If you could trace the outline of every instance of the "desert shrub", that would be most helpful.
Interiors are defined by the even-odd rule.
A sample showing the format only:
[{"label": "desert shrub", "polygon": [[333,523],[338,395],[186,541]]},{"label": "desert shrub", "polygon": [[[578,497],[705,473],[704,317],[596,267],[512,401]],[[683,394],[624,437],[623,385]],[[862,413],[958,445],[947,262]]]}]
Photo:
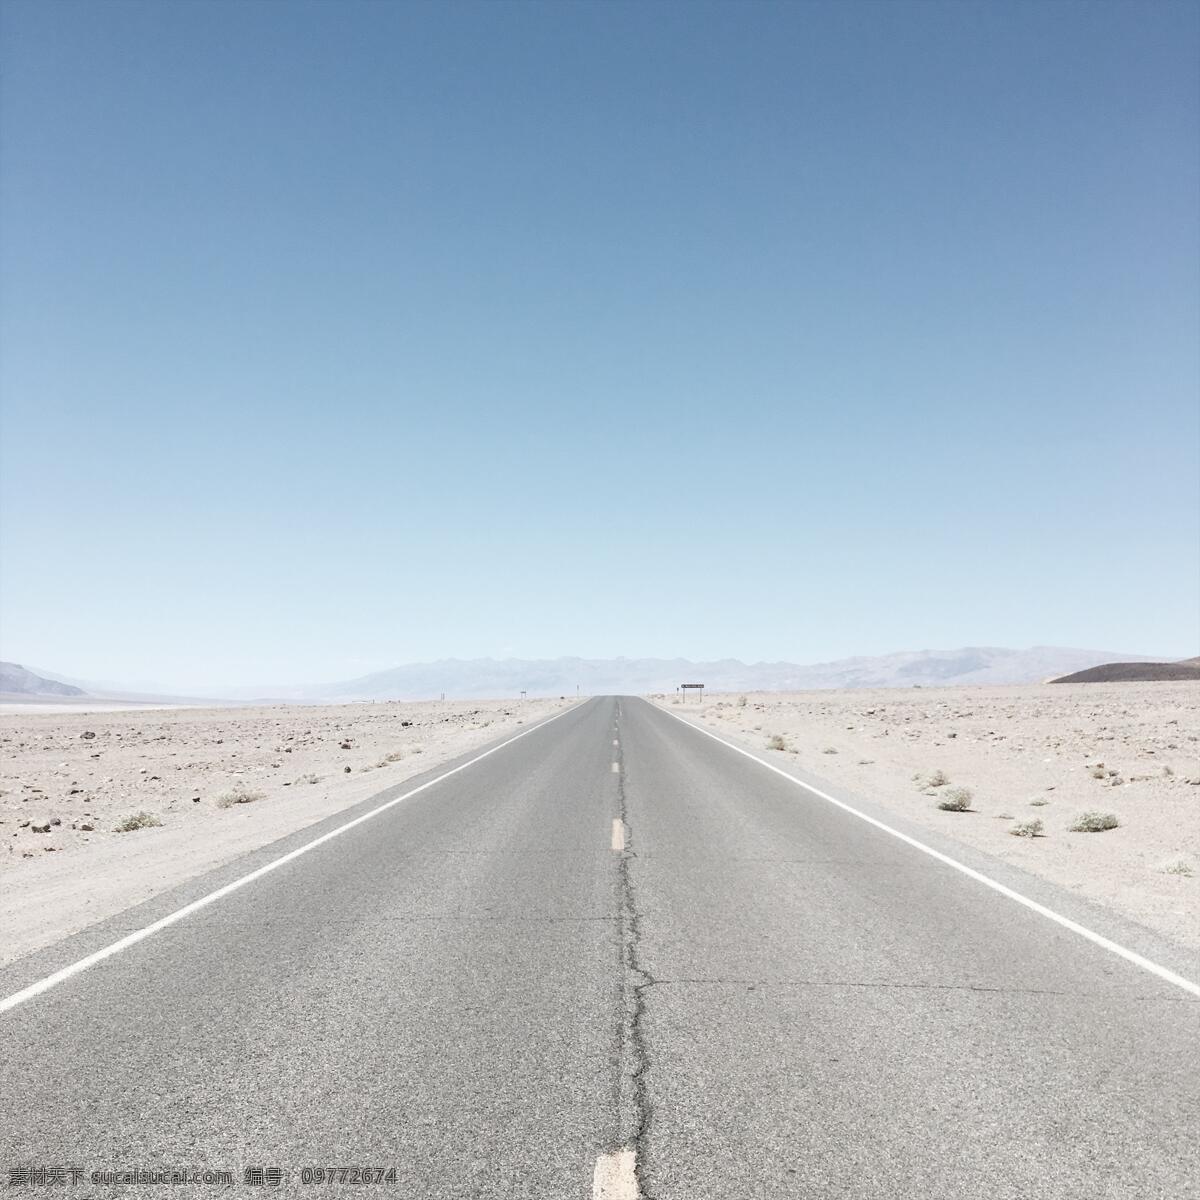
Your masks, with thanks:
[{"label": "desert shrub", "polygon": [[1191,877],[1194,873],[1194,869],[1191,863],[1187,859],[1180,858],[1171,861],[1163,865],[1160,869],[1163,873],[1185,877]]},{"label": "desert shrub", "polygon": [[826,747],[822,752],[827,755],[835,755],[839,753],[837,749],[833,747]]},{"label": "desert shrub", "polygon": [[1088,768],[1088,773],[1095,779],[1102,779],[1106,777],[1107,773],[1106,769],[1103,764],[1094,764]]},{"label": "desert shrub", "polygon": [[1048,805],[1049,801],[1043,798],[1035,798],[1029,802],[1031,806],[1039,807]]},{"label": "desert shrub", "polygon": [[1100,832],[1110,830],[1118,827],[1120,823],[1115,814],[1089,811],[1080,815],[1070,827],[1071,832]]},{"label": "desert shrub", "polygon": [[967,787],[956,787],[944,792],[937,806],[940,810],[959,812],[970,811],[972,792]]},{"label": "desert shrub", "polygon": [[950,778],[942,769],[937,769],[927,775],[920,773],[916,774],[912,777],[914,783],[919,790],[923,790],[942,787],[950,783]]},{"label": "desert shrub", "polygon": [[250,789],[243,783],[239,783],[218,798],[216,802],[218,807],[225,809],[237,805],[250,803],[266,798],[263,792]]},{"label": "desert shrub", "polygon": [[1036,818],[1031,820],[1019,823],[1012,827],[1009,831],[1012,836],[1031,838],[1043,836],[1044,825],[1041,819]]},{"label": "desert shrub", "polygon": [[404,756],[402,752],[393,752],[378,760],[374,765],[375,768],[385,768],[402,760]]},{"label": "desert shrub", "polygon": [[162,822],[155,816],[144,811],[140,811],[125,818],[114,827],[116,832],[131,832],[139,829],[162,826]]},{"label": "desert shrub", "polygon": [[767,748],[772,750],[783,751],[787,749],[787,745],[783,736],[778,734],[772,734],[767,741]]},{"label": "desert shrub", "polygon": [[740,708],[746,707],[747,703],[747,697],[744,695],[740,695],[737,702],[737,706]]}]

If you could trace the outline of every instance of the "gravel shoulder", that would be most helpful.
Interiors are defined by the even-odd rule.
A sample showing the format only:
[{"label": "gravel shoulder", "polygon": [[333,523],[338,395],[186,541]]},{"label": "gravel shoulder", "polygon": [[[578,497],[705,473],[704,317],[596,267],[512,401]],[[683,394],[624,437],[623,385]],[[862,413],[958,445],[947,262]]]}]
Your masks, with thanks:
[{"label": "gravel shoulder", "polygon": [[[325,706],[53,712],[35,710],[0,713],[0,964],[7,963],[131,907],[171,887],[349,807],[386,788],[551,715],[575,701],[553,700],[390,703]],[[137,829],[118,831],[132,817]]]},{"label": "gravel shoulder", "polygon": [[[685,704],[664,696],[651,699],[757,752],[769,749],[806,772],[871,799],[914,823],[960,841],[1111,908],[1185,947],[1200,948],[1200,684],[1186,682],[858,690],[718,695]],[[1071,826],[1088,812],[1117,818],[1117,827],[1100,832],[1073,832]],[[1013,836],[1013,830],[1040,820],[1038,836]],[[939,808],[957,794],[968,806],[964,812]]]}]

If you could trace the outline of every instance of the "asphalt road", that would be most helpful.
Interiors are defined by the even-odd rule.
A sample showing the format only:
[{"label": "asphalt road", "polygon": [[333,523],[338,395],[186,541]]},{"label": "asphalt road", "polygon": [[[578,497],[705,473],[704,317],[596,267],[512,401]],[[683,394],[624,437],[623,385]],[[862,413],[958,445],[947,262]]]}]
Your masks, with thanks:
[{"label": "asphalt road", "polygon": [[[88,1183],[92,1170],[206,1168],[231,1172],[233,1187],[169,1187],[170,1194],[242,1194],[245,1167],[281,1168],[286,1192],[482,1198],[622,1197],[633,1156],[643,1198],[694,1200],[775,1197],[1200,1197],[1200,1001],[804,791],[638,699],[587,702],[397,805],[0,1016],[0,1167],[77,1167],[86,1173],[77,1187],[30,1187],[29,1194],[160,1196],[164,1189]],[[0,972],[5,996],[346,822],[343,814]],[[396,1167],[396,1184],[303,1186],[304,1167]]]}]

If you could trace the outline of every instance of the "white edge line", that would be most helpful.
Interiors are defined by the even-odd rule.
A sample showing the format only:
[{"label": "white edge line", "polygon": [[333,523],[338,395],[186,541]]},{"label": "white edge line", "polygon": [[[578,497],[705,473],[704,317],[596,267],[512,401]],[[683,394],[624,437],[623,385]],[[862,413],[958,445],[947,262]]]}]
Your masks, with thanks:
[{"label": "white edge line", "polygon": [[1200,998],[1200,985],[1146,958],[1031,899],[1009,887],[803,781],[745,749],[678,715],[659,707],[660,711],[788,780],[800,788],[839,808],[978,882],[1169,983]]},{"label": "white edge line", "polygon": [[32,984],[0,1001],[0,1013],[6,1012],[162,930],[331,840],[471,766],[573,710],[576,706],[572,705],[454,768],[299,847],[148,925]]}]

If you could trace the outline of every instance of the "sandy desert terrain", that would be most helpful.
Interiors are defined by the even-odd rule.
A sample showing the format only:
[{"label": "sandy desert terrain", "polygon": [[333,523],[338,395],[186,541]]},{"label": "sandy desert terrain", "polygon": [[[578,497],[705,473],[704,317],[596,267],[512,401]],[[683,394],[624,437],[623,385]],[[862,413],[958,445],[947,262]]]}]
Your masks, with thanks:
[{"label": "sandy desert terrain", "polygon": [[[914,823],[940,831],[1110,907],[1184,945],[1200,946],[1200,683],[1136,682],[1132,683],[830,691],[712,696],[701,704],[662,697],[659,702],[754,750],[770,750],[804,770],[892,809]],[[1072,832],[1071,827],[1084,812],[1115,815],[1120,824],[1102,832]],[[1040,819],[1040,836],[1012,836],[1014,828]],[[967,811],[940,809],[958,796]]]},{"label": "sandy desert terrain", "polygon": [[[575,701],[552,700],[395,703],[391,702],[329,706],[52,712],[36,709],[0,714],[0,960],[7,962],[350,805],[509,732],[515,733]],[[125,821],[139,827],[120,832]]]}]

